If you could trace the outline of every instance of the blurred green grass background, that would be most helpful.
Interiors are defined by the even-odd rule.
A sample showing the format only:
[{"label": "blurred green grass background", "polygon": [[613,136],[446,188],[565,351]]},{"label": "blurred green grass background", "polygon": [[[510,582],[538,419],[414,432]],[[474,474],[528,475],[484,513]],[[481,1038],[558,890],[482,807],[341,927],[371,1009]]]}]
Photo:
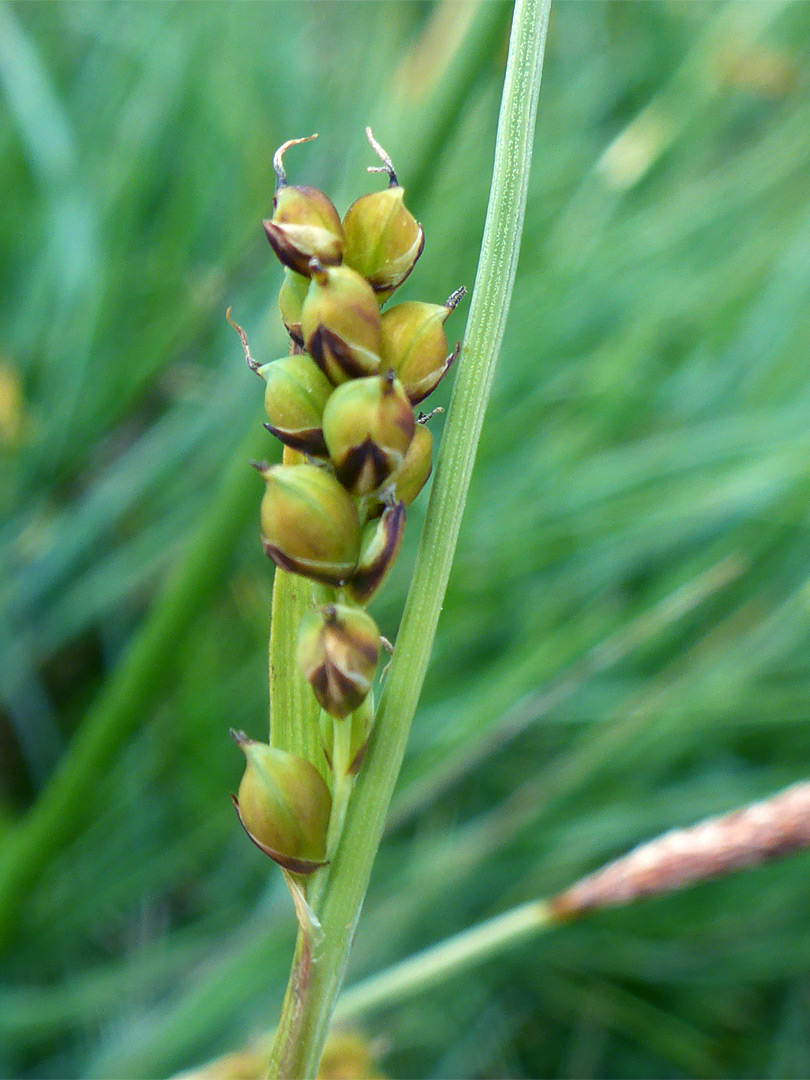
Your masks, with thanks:
[{"label": "blurred green grass background", "polygon": [[[488,190],[509,10],[499,2],[65,3],[0,5],[0,462],[0,898],[15,866],[24,889],[5,893],[6,945],[0,964],[0,1072],[11,1077],[161,1077],[237,1047],[274,1022],[292,951],[294,923],[282,880],[244,839],[228,801],[241,770],[227,727],[266,731],[266,654],[272,572],[256,539],[261,482],[246,465],[250,453],[275,453],[260,427],[261,395],[222,316],[230,303],[262,360],[286,351],[274,302],[281,277],[258,224],[272,200],[272,152],[282,140],[320,130],[319,141],[288,156],[291,179],[323,186],[340,205],[380,182],[366,175],[365,123],[391,151],[428,243],[403,296],[439,301],[474,276]],[[768,794],[810,772],[808,497],[810,493],[810,4],[562,1],[553,8],[523,248],[510,321],[430,674],[353,953],[350,982],[525,899],[548,894],[643,839]],[[556,931],[443,986],[366,1018],[361,1026],[390,1077],[810,1076],[810,859],[803,857]],[[385,632],[394,637],[425,505],[412,511],[404,554],[374,610]],[[78,745],[92,766],[61,814],[35,818],[55,784],[75,783]],[[463,311],[447,327],[460,337]]]}]

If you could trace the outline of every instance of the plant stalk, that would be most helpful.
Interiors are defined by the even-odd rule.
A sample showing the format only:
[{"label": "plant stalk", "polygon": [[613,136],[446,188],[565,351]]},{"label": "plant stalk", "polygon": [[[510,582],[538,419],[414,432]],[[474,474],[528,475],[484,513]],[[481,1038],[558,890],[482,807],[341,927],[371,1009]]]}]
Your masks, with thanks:
[{"label": "plant stalk", "polygon": [[471,928],[460,932],[348,988],[338,1001],[334,1014],[335,1020],[343,1021],[366,1015],[387,1005],[401,1002],[476,966],[481,963],[554,926],[554,920],[548,905],[543,901],[529,901]]},{"label": "plant stalk", "polygon": [[429,661],[460,526],[478,442],[506,322],[520,246],[550,0],[516,0],[497,135],[493,176],[481,253],[459,371],[456,380],[416,564],[391,667],[378,710],[374,733],[347,814],[342,838],[330,867],[325,892],[317,910],[324,932],[324,943],[316,949],[301,933],[271,1057],[270,1077],[311,1078],[316,1074],[387,813]]}]

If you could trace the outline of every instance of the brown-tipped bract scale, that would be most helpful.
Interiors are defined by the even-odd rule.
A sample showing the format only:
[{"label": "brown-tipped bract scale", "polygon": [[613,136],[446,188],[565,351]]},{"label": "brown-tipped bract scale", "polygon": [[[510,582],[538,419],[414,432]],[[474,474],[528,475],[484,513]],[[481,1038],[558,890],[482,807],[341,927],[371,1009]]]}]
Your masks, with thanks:
[{"label": "brown-tipped bract scale", "polygon": [[246,756],[246,768],[234,802],[240,821],[251,840],[271,858],[287,870],[299,874],[310,874],[323,865],[326,855],[326,839],[331,807],[331,797],[328,787],[318,771],[310,762],[296,755],[250,739],[242,732],[231,732],[232,736]]},{"label": "brown-tipped bract scale", "polygon": [[390,372],[383,376],[375,376],[349,381],[336,389],[327,402],[323,416],[323,435],[336,473],[341,482],[356,495],[367,495],[377,490],[402,463],[414,435],[415,421],[413,410],[401,385]]},{"label": "brown-tipped bract scale", "polygon": [[458,289],[443,306],[414,301],[408,301],[394,306],[382,315],[382,342],[384,364],[393,368],[413,405],[419,403],[433,391],[449,369],[459,350],[448,353],[448,343],[443,327],[446,320],[465,293],[465,289]]},{"label": "brown-tipped bract scale", "polygon": [[310,265],[312,280],[302,309],[301,324],[305,347],[333,384],[337,385],[349,379],[376,374],[380,371],[381,333],[379,309],[372,290],[364,278],[348,267],[327,267],[313,259]]},{"label": "brown-tipped bract scale", "polygon": [[399,184],[390,159],[366,128],[366,133],[373,148],[383,162],[383,166],[369,170],[389,173],[389,187],[385,190],[361,196],[349,208],[344,217],[343,224],[345,239],[344,261],[369,281],[380,303],[384,302],[410,274],[424,247],[423,229],[404,205],[404,190]]},{"label": "brown-tipped bract scale", "polygon": [[262,542],[265,552],[276,564],[284,569],[322,583],[332,585],[342,585],[353,573],[359,551],[361,532],[357,509],[346,489],[326,469],[310,464],[295,465],[258,466],[266,485],[261,507]]},{"label": "brown-tipped bract scale", "polygon": [[324,265],[340,264],[344,248],[344,235],[339,216],[330,199],[321,191],[313,187],[288,185],[282,162],[284,152],[291,146],[310,141],[312,137],[288,141],[277,150],[274,158],[277,186],[273,201],[273,216],[262,223],[271,246],[282,264],[301,275],[310,276],[309,262],[314,257]]},{"label": "brown-tipped bract scale", "polygon": [[406,521],[406,512],[403,503],[391,501],[379,519],[368,524],[364,530],[361,548],[355,573],[345,587],[354,602],[366,605],[382,585],[397,557],[404,533]]},{"label": "brown-tipped bract scale", "polygon": [[285,267],[284,278],[279,294],[278,303],[283,323],[293,341],[299,346],[303,347],[303,336],[301,326],[301,313],[311,280]]},{"label": "brown-tipped bract scale", "polygon": [[266,380],[265,409],[269,422],[264,426],[283,443],[297,450],[314,455],[326,455],[326,449],[322,429],[323,410],[332,391],[332,386],[311,358],[303,354],[294,354],[272,362],[260,368],[258,373]]},{"label": "brown-tipped bract scale", "polygon": [[380,634],[375,622],[367,613],[357,608],[339,604],[330,604],[309,613],[302,620],[299,636],[297,656],[299,667],[310,684],[321,707],[332,716],[341,719],[347,716],[358,708],[369,692],[376,668],[380,649]]}]

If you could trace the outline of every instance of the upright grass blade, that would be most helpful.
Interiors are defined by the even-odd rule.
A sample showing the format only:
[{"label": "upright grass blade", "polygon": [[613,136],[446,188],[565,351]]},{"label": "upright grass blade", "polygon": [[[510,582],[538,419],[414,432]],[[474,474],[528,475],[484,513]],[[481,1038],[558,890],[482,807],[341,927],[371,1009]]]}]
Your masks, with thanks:
[{"label": "upright grass blade", "polygon": [[326,938],[317,953],[301,934],[271,1060],[271,1077],[313,1077],[316,1073],[384,823],[428,663],[452,561],[481,428],[504,331],[520,247],[550,0],[518,0],[515,9],[497,136],[494,171],[480,260],[465,338],[462,365],[457,378],[416,564],[388,681],[380,703],[375,731],[348,815],[342,840],[332,865],[323,901],[318,912]]}]

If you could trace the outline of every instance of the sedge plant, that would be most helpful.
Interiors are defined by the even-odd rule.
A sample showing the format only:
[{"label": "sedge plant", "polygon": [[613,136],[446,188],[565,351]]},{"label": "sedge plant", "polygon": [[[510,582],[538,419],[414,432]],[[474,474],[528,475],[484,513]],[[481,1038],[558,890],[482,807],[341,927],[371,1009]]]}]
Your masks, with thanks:
[{"label": "sedge plant", "polygon": [[[271,1076],[308,1078],[316,1073],[435,635],[514,281],[524,212],[550,0],[518,0],[514,12],[484,239],[464,342],[450,347],[443,326],[467,292],[455,282],[445,303],[410,301],[384,306],[414,269],[426,243],[423,230],[408,204],[393,162],[368,127],[366,133],[388,187],[359,197],[341,218],[327,194],[308,185],[288,183],[284,154],[314,136],[284,142],[273,159],[277,183],[271,218],[263,223],[269,243],[285,270],[278,306],[290,340],[289,355],[263,364],[252,357],[245,332],[235,323],[249,367],[265,381],[266,428],[285,445],[282,465],[253,462],[266,485],[261,507],[261,545],[276,567],[269,657],[271,722],[268,743],[232,732],[247,761],[234,807],[250,840],[281,867],[291,891],[300,927],[290,980],[271,1056]],[[461,356],[412,584],[395,644],[384,639],[366,607],[384,583],[399,551],[410,506],[432,472],[433,440],[422,404]],[[392,653],[377,708],[373,688],[381,654]]]}]

